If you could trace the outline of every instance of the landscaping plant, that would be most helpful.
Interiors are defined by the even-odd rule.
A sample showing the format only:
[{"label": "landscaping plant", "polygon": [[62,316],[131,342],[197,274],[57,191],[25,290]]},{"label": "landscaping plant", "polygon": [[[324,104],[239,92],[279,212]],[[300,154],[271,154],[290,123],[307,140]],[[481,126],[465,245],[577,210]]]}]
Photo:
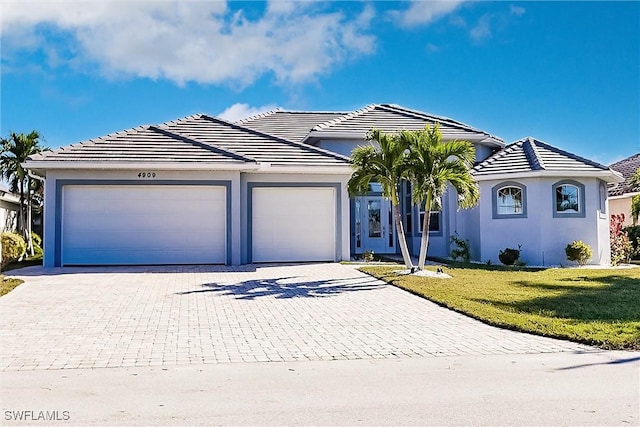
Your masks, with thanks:
[{"label": "landscaping plant", "polygon": [[470,243],[468,239],[461,239],[456,230],[455,234],[450,236],[450,240],[452,244],[456,246],[451,249],[451,257],[455,262],[459,258],[465,263],[470,263]]},{"label": "landscaping plant", "polygon": [[590,246],[581,241],[576,240],[566,246],[565,251],[568,260],[577,262],[581,266],[585,265],[592,257],[592,251]]},{"label": "landscaping plant", "polygon": [[19,234],[10,232],[5,232],[0,235],[2,250],[2,261],[1,263],[3,267],[7,264],[13,261],[18,260],[26,254],[26,244],[23,238]]},{"label": "landscaping plant", "polygon": [[518,245],[518,249],[508,248],[500,251],[498,257],[501,262],[505,265],[511,266],[515,264],[518,260],[520,256],[521,250],[521,245]]},{"label": "landscaping plant", "polygon": [[627,233],[623,231],[623,225],[625,218],[624,214],[612,214],[610,220],[610,234],[611,256],[611,265],[616,266],[624,262],[629,262],[633,249]]},{"label": "landscaping plant", "polygon": [[622,229],[626,233],[632,246],[632,253],[631,257],[634,259],[640,259],[640,226],[632,226]]}]

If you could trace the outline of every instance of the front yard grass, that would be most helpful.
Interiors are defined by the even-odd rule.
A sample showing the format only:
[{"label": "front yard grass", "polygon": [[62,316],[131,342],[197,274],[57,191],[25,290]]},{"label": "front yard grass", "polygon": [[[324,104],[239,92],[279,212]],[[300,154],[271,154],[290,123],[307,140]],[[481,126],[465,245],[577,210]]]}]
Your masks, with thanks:
[{"label": "front yard grass", "polygon": [[456,265],[443,267],[445,273],[451,275],[452,279],[443,279],[394,274],[403,266],[385,267],[362,267],[362,271],[446,307],[468,315],[495,326],[594,345],[604,349],[627,349],[640,350],[640,268],[624,269],[549,269],[536,271],[514,270],[492,267]]},{"label": "front yard grass", "polygon": [[8,293],[18,286],[19,285],[23,283],[23,281],[19,279],[13,278],[6,278],[2,275],[0,275],[0,296],[2,296]]}]

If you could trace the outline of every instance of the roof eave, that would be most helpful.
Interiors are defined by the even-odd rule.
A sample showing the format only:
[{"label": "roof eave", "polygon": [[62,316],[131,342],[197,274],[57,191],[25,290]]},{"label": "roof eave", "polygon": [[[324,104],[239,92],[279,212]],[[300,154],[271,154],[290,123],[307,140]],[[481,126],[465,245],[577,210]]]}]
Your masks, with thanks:
[{"label": "roof eave", "polygon": [[265,173],[288,174],[298,174],[302,173],[307,174],[346,175],[350,175],[353,170],[350,164],[340,165],[283,165],[262,163],[258,169],[250,171],[252,173]]},{"label": "roof eave", "polygon": [[[312,130],[303,140],[302,142],[306,142],[310,140],[330,139],[349,140],[365,140],[366,136],[366,132],[364,135],[359,131],[351,131],[347,132],[341,131],[320,131]],[[493,137],[488,137],[484,134],[470,135],[463,138],[456,138],[450,137],[446,134],[442,134],[445,140],[462,139],[487,145],[492,145],[498,147],[503,147],[505,143],[500,140]]]},{"label": "roof eave", "polygon": [[633,192],[629,192],[617,195],[610,195],[609,194],[608,199],[613,200],[620,199],[624,199],[631,198],[635,196],[640,195],[640,191],[635,191]]},{"label": "roof eave", "polygon": [[609,170],[595,171],[565,171],[543,170],[536,171],[515,172],[488,174],[483,174],[473,173],[474,179],[477,181],[503,180],[508,179],[531,178],[554,177],[588,177],[599,178],[606,182],[611,183],[621,182],[621,175],[614,171]]},{"label": "roof eave", "polygon": [[259,163],[235,162],[229,162],[223,163],[213,162],[142,162],[138,161],[124,162],[110,162],[105,161],[101,162],[87,161],[46,161],[48,160],[37,161],[31,160],[23,163],[22,166],[27,169],[35,171],[58,170],[129,170],[133,169],[176,170],[255,170],[259,168]]}]

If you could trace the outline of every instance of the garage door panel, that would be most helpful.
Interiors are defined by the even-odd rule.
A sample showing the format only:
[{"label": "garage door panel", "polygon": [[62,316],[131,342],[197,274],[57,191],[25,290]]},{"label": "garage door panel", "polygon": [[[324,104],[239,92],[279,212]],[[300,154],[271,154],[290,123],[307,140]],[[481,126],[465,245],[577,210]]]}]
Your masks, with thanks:
[{"label": "garage door panel", "polygon": [[76,264],[177,264],[222,263],[226,262],[226,188],[219,186],[65,186],[63,192],[62,262],[67,265]]},{"label": "garage door panel", "polygon": [[334,188],[326,187],[273,187],[256,187],[252,193],[252,258],[254,262],[320,261],[331,261],[335,260],[336,210],[336,196]]}]

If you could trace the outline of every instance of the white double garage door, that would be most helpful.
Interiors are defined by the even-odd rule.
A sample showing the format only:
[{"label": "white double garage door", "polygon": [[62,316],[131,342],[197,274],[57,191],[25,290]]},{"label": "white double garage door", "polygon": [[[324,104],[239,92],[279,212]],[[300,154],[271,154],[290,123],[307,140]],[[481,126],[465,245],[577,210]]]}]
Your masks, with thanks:
[{"label": "white double garage door", "polygon": [[[226,186],[206,185],[64,185],[62,189],[61,203],[60,236],[60,265],[141,265],[164,264],[231,264],[231,220],[240,221],[240,213],[231,211]],[[248,227],[250,262],[334,261],[336,251],[336,189],[332,187],[255,187],[251,190],[251,212]]]}]

